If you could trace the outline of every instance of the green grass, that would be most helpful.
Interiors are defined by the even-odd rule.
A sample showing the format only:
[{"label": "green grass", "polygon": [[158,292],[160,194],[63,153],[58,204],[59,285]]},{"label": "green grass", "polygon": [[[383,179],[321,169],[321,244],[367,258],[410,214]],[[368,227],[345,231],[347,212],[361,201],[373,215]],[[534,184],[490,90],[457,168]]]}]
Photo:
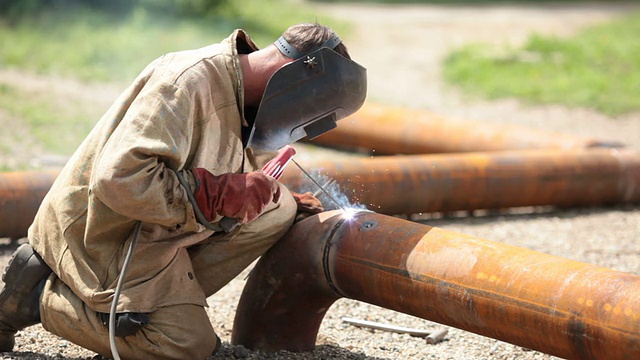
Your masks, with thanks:
[{"label": "green grass", "polygon": [[637,37],[640,32],[640,12],[607,23],[589,28],[569,39],[538,36],[531,36],[524,46],[518,49],[477,44],[468,46],[452,54],[446,59],[444,75],[447,80],[471,93],[494,99],[509,97],[516,97],[535,104],[551,103],[591,108],[612,116],[640,110],[640,42]]},{"label": "green grass", "polygon": [[[97,119],[91,119],[88,115],[91,111],[72,99],[68,99],[63,103],[43,92],[28,92],[6,84],[0,84],[0,108],[7,113],[21,122],[20,126],[28,126],[33,137],[50,152],[60,154],[71,154],[93,126]],[[7,153],[10,149],[0,147],[0,153]]]},{"label": "green grass", "polygon": [[[117,84],[123,88],[152,60],[168,52],[196,48],[218,42],[229,35],[235,28],[242,28],[248,31],[252,38],[260,47],[264,47],[277,38],[288,26],[302,22],[319,22],[332,27],[344,37],[348,30],[348,25],[317,14],[299,3],[286,0],[276,0],[267,2],[256,0],[247,0],[240,2],[233,2],[213,18],[201,19],[178,19],[150,13],[140,8],[128,15],[119,17],[82,9],[71,12],[63,10],[44,13],[17,21],[0,20],[0,68],[15,68],[47,76],[51,75],[75,78],[85,82]],[[95,106],[79,103],[80,99],[58,98],[53,94],[8,84],[0,78],[0,109],[27,127],[47,152],[60,155],[70,155],[85,137],[98,119]],[[11,156],[11,149],[0,148],[0,156]]]},{"label": "green grass", "polygon": [[[267,2],[248,0],[241,3],[233,2],[214,18],[202,19],[177,19],[149,13],[142,8],[120,18],[87,10],[49,12],[11,24],[6,20],[0,20],[0,66],[26,69],[40,73],[72,76],[89,81],[129,81],[153,59],[168,52],[200,47],[219,41],[236,28],[244,28],[261,47],[276,39],[287,26],[300,22],[316,21],[316,15],[299,4],[292,6],[290,1],[283,0]],[[345,26],[320,16],[317,20],[339,30],[344,30]]]},{"label": "green grass", "polygon": [[[545,3],[558,2],[558,0],[310,0],[311,2],[324,3],[356,3],[393,4],[397,5],[410,4],[445,4],[449,5],[454,4],[458,5],[481,4],[488,4],[492,5],[499,4],[517,4],[540,3]],[[565,0],[562,2],[584,2],[584,0]]]}]

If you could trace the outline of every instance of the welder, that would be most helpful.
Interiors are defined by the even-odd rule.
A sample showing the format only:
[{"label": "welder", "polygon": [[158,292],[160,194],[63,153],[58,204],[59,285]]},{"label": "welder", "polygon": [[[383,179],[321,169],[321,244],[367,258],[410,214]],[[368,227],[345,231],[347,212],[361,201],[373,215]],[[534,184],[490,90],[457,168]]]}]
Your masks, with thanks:
[{"label": "welder", "polygon": [[[353,113],[363,104],[366,94],[366,70],[351,59],[344,44],[330,28],[316,23],[291,25],[275,43],[259,49],[245,31],[239,29],[219,43],[194,50],[166,54],[150,63],[108,110],[68,162],[43,201],[28,234],[28,242],[17,249],[3,275],[4,286],[0,294],[0,352],[12,351],[16,332],[38,323],[54,334],[106,357],[112,357],[109,323],[115,324],[115,346],[124,359],[204,359],[222,347],[205,311],[207,297],[217,292],[281,238],[299,214],[323,211],[322,204],[310,194],[296,194],[260,169],[284,146],[305,137],[314,137],[334,128],[337,121]],[[129,253],[132,257],[126,275],[121,271]],[[239,226],[223,227],[224,219]],[[122,281],[121,293],[116,291],[118,280]]]}]

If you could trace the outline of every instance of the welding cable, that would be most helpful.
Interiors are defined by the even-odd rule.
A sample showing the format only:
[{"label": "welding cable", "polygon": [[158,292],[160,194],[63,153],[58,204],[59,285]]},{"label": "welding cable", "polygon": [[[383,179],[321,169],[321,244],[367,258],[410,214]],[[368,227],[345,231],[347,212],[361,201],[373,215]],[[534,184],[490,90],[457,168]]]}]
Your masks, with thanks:
[{"label": "welding cable", "polygon": [[[137,244],[142,225],[142,221],[138,221],[135,226],[133,234],[132,240],[127,251],[123,265],[119,275],[110,310],[109,319],[109,339],[113,360],[120,360],[115,341],[115,327],[117,311],[116,310],[119,297],[122,290],[122,286],[133,253]],[[199,208],[187,182],[182,175],[178,171],[172,170],[176,175],[182,187],[183,187],[192,206],[197,219],[202,224],[207,228],[216,232],[221,232],[225,230],[212,224],[206,219]],[[229,217],[224,219],[232,220]]]},{"label": "welding cable", "polygon": [[117,283],[110,310],[109,319],[109,339],[113,360],[120,360],[115,341],[115,334],[116,310],[118,301],[126,273],[138,240],[142,225],[142,221],[138,221],[135,226],[132,239],[126,254],[125,258]]},{"label": "welding cable", "polygon": [[[109,344],[111,347],[111,354],[114,360],[121,360],[116,345],[116,308],[118,305],[118,299],[122,290],[122,285],[134,251],[142,228],[142,221],[138,221],[133,232],[133,237],[126,254],[118,280],[111,304],[111,309],[109,313]],[[228,217],[223,218],[220,222],[226,224],[225,229],[214,225],[207,220],[202,213],[198,205],[189,185],[182,174],[172,169],[186,193],[198,221],[208,229],[217,232],[232,232],[238,224],[236,220]]]}]

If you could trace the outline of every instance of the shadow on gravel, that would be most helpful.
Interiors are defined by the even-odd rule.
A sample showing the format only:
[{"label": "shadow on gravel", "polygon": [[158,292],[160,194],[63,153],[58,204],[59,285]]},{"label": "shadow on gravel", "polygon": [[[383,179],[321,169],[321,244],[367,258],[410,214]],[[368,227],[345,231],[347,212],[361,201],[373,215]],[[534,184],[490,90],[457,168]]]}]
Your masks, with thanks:
[{"label": "shadow on gravel", "polygon": [[[272,360],[323,360],[327,359],[356,360],[388,360],[393,358],[370,357],[360,352],[352,352],[344,348],[332,345],[323,345],[317,346],[315,350],[307,352],[299,352],[299,353],[284,351],[272,352],[252,351],[244,349],[238,352],[238,347],[223,342],[223,347],[215,356],[207,358],[211,360],[226,359],[249,359]],[[91,357],[65,357],[60,354],[53,356],[49,356],[29,351],[19,352],[0,353],[0,359],[5,360],[13,359],[28,360],[58,360],[62,359],[71,360],[105,360],[99,354]]]},{"label": "shadow on gravel", "polygon": [[[225,359],[249,359],[272,360],[324,360],[329,359],[352,360],[387,360],[395,358],[384,358],[367,356],[360,352],[353,352],[341,347],[333,345],[318,345],[313,351],[303,352],[298,352],[280,351],[274,352],[252,351],[223,342],[223,347],[216,356],[208,358],[212,360]],[[238,353],[238,348],[242,348],[242,353]]]},{"label": "shadow on gravel", "polygon": [[98,359],[95,357],[70,357],[68,358],[60,355],[52,356],[43,355],[38,353],[26,351],[23,352],[0,353],[0,359],[5,360],[13,359],[28,360],[59,360],[63,359],[68,360],[89,360]]}]

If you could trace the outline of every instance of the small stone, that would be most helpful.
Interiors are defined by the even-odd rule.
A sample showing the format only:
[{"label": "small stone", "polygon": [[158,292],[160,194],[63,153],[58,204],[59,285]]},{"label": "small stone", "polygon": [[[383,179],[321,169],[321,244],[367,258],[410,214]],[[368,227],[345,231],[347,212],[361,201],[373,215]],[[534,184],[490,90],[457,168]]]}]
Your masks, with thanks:
[{"label": "small stone", "polygon": [[233,354],[235,358],[246,358],[248,357],[250,353],[248,349],[241,345],[239,345],[234,348]]}]

